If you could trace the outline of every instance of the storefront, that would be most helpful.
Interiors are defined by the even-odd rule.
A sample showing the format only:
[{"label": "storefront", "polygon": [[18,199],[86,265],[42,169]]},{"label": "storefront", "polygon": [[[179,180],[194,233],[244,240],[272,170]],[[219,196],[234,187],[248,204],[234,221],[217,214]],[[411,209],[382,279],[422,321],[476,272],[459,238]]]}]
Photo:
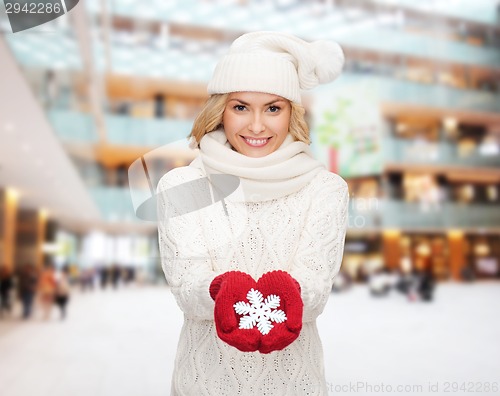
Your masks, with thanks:
[{"label": "storefront", "polygon": [[421,271],[430,269],[435,278],[439,280],[495,279],[500,277],[500,235],[491,234],[467,233],[457,230],[450,230],[439,232],[400,232],[393,230],[388,230],[383,232],[384,265],[390,269],[406,271],[416,270]]},{"label": "storefront", "polygon": [[491,279],[500,278],[500,235],[469,234],[467,237],[467,242],[466,257],[468,274],[472,275],[475,279]]},{"label": "storefront", "polygon": [[342,266],[342,270],[346,273],[353,279],[363,281],[372,273],[384,268],[384,263],[381,246],[381,236],[375,233],[370,234],[347,235],[345,243],[344,254],[344,260]]}]

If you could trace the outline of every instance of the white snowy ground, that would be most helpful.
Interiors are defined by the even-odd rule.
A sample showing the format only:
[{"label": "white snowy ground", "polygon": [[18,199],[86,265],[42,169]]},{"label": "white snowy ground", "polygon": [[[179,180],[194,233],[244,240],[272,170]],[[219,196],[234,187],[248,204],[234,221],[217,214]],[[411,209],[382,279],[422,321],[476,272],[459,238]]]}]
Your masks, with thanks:
[{"label": "white snowy ground", "polygon": [[[438,286],[435,302],[429,303],[412,303],[395,293],[386,298],[376,299],[370,296],[365,286],[357,286],[342,294],[334,294],[318,322],[325,352],[326,375],[331,395],[374,395],[383,394],[406,395],[499,395],[500,376],[500,283],[477,283],[472,285],[444,283]],[[26,323],[15,318],[0,319],[0,396],[168,396],[177,339],[183,319],[170,292],[164,286],[101,291],[85,294],[73,293],[68,320],[60,323],[55,311],[51,320],[43,321],[37,317]]]}]

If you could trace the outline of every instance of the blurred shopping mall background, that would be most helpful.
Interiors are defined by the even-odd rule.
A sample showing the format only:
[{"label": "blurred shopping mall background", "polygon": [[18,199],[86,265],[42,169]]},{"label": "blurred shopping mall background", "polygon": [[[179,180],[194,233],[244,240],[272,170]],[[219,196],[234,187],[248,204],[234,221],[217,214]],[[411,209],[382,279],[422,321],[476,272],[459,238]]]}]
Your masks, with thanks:
[{"label": "blurred shopping mall background", "polygon": [[[52,22],[13,34],[3,3],[0,8],[0,261],[3,274],[17,274],[26,263],[41,271],[46,263],[53,263],[57,271],[68,267],[71,286],[79,290],[115,279],[120,286],[129,283],[165,285],[158,254],[156,224],[152,216],[141,215],[140,208],[154,200],[154,189],[160,177],[171,168],[187,165],[197,153],[188,148],[186,137],[194,119],[206,99],[206,85],[217,61],[237,36],[253,30],[287,31],[307,40],[327,38],[340,42],[347,57],[343,74],[336,82],[304,94],[315,155],[348,182],[350,191],[349,222],[341,277],[335,288],[340,291],[369,284],[373,294],[383,294],[394,285],[411,300],[425,297],[433,282],[439,287],[459,287],[453,297],[470,287],[488,288],[487,296],[499,296],[490,288],[500,280],[500,2],[496,0],[282,0],[144,1],[120,0],[86,0]],[[410,293],[417,274],[428,276],[422,295]]]},{"label": "blurred shopping mall background", "polygon": [[135,268],[147,279],[161,277],[157,251],[156,223],[136,216],[136,209],[150,197],[129,188],[129,167],[137,185],[146,181],[145,168],[153,185],[168,169],[188,164],[196,155],[185,142],[194,118],[206,98],[206,84],[217,60],[239,34],[258,29],[287,31],[306,39],[333,38],[343,45],[347,59],[343,75],[334,83],[306,95],[305,100],[312,128],[314,153],[332,170],[348,180],[351,195],[350,216],[343,270],[358,281],[380,268],[429,267],[439,280],[499,278],[500,244],[500,13],[498,1],[345,1],[321,0],[305,2],[294,0],[256,1],[88,1],[53,22],[14,34],[3,11],[0,47],[2,68],[0,128],[2,135],[0,166],[0,261],[10,269],[27,262],[40,267],[51,258],[59,266],[69,264],[75,273],[94,267],[117,265]]}]

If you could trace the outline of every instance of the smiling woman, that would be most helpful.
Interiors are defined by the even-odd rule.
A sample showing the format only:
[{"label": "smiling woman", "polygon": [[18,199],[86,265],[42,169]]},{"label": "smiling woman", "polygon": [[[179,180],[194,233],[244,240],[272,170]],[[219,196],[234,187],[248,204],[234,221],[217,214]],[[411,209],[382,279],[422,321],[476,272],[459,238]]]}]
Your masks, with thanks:
[{"label": "smiling woman", "polygon": [[[228,54],[218,63],[208,87],[209,99],[194,123],[190,136],[199,147],[199,154],[189,166],[173,169],[162,178],[158,186],[158,212],[159,244],[165,276],[184,314],[185,321],[179,342],[172,382],[172,395],[257,395],[262,396],[327,395],[322,349],[315,320],[322,312],[341,264],[347,221],[348,190],[346,182],[339,176],[328,171],[312,154],[308,129],[301,104],[300,91],[334,80],[340,72],[343,62],[343,52],[336,43],[324,41],[309,43],[288,34],[273,32],[256,32],[243,35],[233,43]],[[216,182],[220,176],[236,178],[238,187],[236,191]],[[210,180],[185,196],[172,197],[200,180]],[[200,209],[189,213],[181,211],[187,202],[200,202]]]},{"label": "smiling woman", "polygon": [[[224,118],[228,118],[231,111],[238,113],[251,110],[247,107],[253,104],[241,99],[245,96],[256,98],[260,97],[265,98],[270,98],[270,103],[265,99],[261,99],[262,102],[267,102],[261,110],[270,112],[274,115],[282,115],[287,104],[289,109],[289,118],[286,127],[279,129],[282,130],[286,129],[295,141],[300,141],[308,145],[310,144],[309,129],[304,117],[305,111],[301,104],[276,95],[256,92],[234,92],[236,93],[216,94],[211,95],[207,101],[204,107],[195,120],[190,137],[198,144],[206,133],[214,131],[218,129],[224,130],[233,150],[239,151],[233,146],[233,141],[229,140],[228,133],[230,120],[224,123]],[[253,155],[254,157],[261,156],[268,154],[275,150],[271,150],[264,154]],[[247,137],[250,138],[255,134],[249,133]],[[253,103],[254,107],[259,103]],[[228,103],[230,99],[233,103]]]},{"label": "smiling woman", "polygon": [[287,136],[291,113],[291,106],[288,100],[275,95],[255,92],[240,92],[229,94],[223,117],[224,131],[229,142],[235,150],[244,155],[251,157],[261,157],[271,153],[279,148]]}]

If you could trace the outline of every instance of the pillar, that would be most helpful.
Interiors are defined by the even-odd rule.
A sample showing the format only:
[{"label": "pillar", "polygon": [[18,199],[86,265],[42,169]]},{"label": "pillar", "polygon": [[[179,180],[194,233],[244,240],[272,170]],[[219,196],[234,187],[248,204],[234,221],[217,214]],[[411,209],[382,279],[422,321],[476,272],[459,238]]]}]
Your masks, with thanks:
[{"label": "pillar", "polygon": [[383,254],[385,266],[389,269],[398,269],[400,266],[401,253],[400,242],[400,230],[384,230],[382,234]]},{"label": "pillar", "polygon": [[456,280],[461,280],[461,273],[466,263],[465,256],[465,238],[463,232],[459,230],[450,230],[447,235],[448,239],[449,262],[450,270],[451,277]]},{"label": "pillar", "polygon": [[17,247],[16,252],[16,261],[19,265],[28,264],[34,264],[38,270],[42,269],[44,262],[43,244],[45,243],[45,238],[47,217],[47,213],[44,209],[39,210],[33,209],[22,209],[18,212],[17,221],[18,219],[16,238],[16,243]]},{"label": "pillar", "polygon": [[0,190],[0,265],[3,264],[11,271],[15,270],[15,258],[16,236],[16,220],[18,207],[19,195],[17,191],[10,188],[4,190]]}]

